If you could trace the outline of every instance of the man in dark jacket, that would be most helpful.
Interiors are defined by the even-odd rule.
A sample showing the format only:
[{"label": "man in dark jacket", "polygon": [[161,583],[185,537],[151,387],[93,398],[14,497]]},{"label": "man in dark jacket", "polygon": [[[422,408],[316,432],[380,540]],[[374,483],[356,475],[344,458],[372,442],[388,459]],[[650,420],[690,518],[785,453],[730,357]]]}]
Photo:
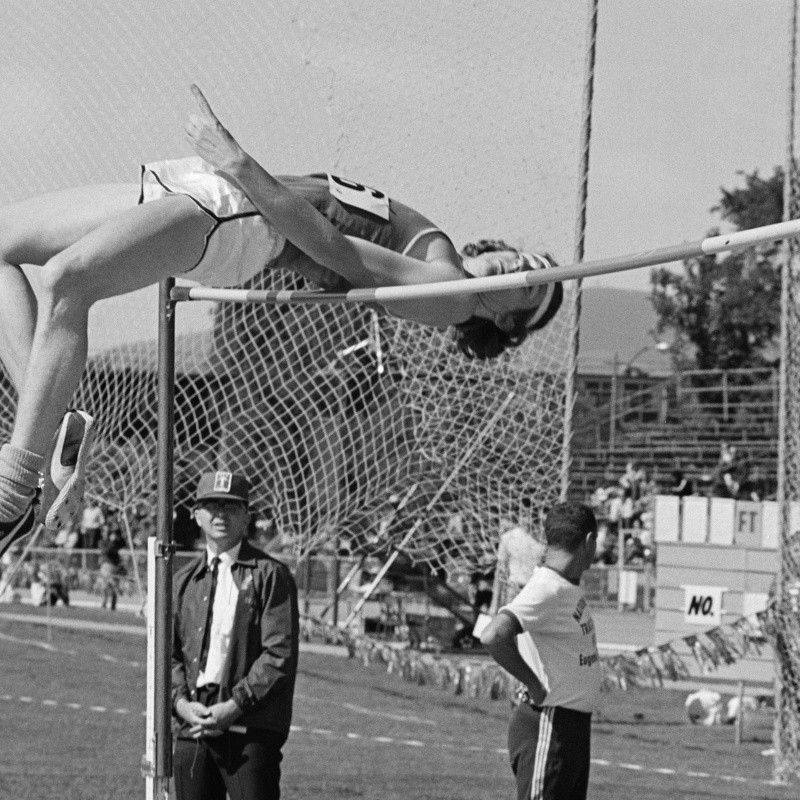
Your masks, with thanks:
[{"label": "man in dark jacket", "polygon": [[176,729],[174,764],[175,789],[178,800],[225,799],[227,793],[232,800],[279,799],[281,750],[289,734],[298,657],[299,627],[296,585],[288,568],[245,541],[249,520],[249,482],[241,475],[220,471],[203,475],[198,484],[194,517],[206,540],[203,552],[175,574],[172,698]]}]

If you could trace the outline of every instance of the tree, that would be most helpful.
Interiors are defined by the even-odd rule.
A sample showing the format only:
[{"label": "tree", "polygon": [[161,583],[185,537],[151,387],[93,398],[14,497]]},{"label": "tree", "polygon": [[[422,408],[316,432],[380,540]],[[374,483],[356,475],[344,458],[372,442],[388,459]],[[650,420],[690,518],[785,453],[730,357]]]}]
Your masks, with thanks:
[{"label": "tree", "polygon": [[[780,329],[780,282],[779,245],[774,243],[722,257],[706,255],[684,261],[682,274],[661,266],[651,272],[652,300],[658,319],[657,334],[671,338],[675,365],[682,368],[710,369],[719,368],[727,369],[766,366],[772,359],[770,352]],[[762,178],[756,170],[750,174],[739,172],[744,178],[744,186],[730,190],[722,189],[721,202],[711,210],[737,231],[779,222],[782,218],[783,202],[783,170],[777,167],[769,178]],[[708,235],[716,235],[720,230],[714,229]]]}]

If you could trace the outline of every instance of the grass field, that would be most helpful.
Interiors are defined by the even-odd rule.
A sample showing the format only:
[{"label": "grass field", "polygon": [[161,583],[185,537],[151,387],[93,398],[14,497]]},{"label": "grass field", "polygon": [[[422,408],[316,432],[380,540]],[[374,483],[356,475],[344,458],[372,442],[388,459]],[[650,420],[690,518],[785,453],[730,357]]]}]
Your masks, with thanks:
[{"label": "grass field", "polygon": [[[505,750],[508,703],[455,697],[436,688],[411,685],[375,666],[371,667],[333,655],[302,652],[292,735],[285,749],[283,787],[286,798],[396,798],[421,800],[514,798],[514,785]],[[0,619],[0,796],[1,800],[141,798],[145,787],[139,771],[144,739],[145,638],[138,634],[53,628],[49,644],[44,626]],[[772,760],[760,754],[769,744],[765,737],[735,747],[733,727],[695,727],[686,722],[683,691],[639,691],[607,693],[593,726],[593,760],[590,797],[599,800],[645,797],[649,800],[688,798],[797,798],[799,788],[769,785]],[[56,609],[52,618],[80,618],[102,622],[136,624],[134,617],[95,610]],[[44,614],[40,608],[25,613]]]}]

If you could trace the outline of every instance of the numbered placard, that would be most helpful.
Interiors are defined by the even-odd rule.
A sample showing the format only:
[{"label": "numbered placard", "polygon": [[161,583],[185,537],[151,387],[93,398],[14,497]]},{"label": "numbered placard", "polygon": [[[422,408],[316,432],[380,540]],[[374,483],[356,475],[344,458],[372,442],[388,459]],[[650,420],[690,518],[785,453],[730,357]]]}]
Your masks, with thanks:
[{"label": "numbered placard", "polygon": [[329,189],[331,194],[342,203],[359,209],[389,221],[390,217],[389,198],[381,191],[328,173]]}]

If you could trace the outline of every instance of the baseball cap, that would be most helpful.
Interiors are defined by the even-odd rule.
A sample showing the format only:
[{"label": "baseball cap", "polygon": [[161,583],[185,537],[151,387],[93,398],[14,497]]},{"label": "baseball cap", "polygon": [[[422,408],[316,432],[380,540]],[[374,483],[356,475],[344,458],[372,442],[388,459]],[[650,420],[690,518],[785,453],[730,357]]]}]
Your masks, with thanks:
[{"label": "baseball cap", "polygon": [[217,471],[203,474],[198,483],[196,494],[196,502],[208,499],[237,500],[249,505],[250,484],[248,480],[242,475],[225,471]]}]

